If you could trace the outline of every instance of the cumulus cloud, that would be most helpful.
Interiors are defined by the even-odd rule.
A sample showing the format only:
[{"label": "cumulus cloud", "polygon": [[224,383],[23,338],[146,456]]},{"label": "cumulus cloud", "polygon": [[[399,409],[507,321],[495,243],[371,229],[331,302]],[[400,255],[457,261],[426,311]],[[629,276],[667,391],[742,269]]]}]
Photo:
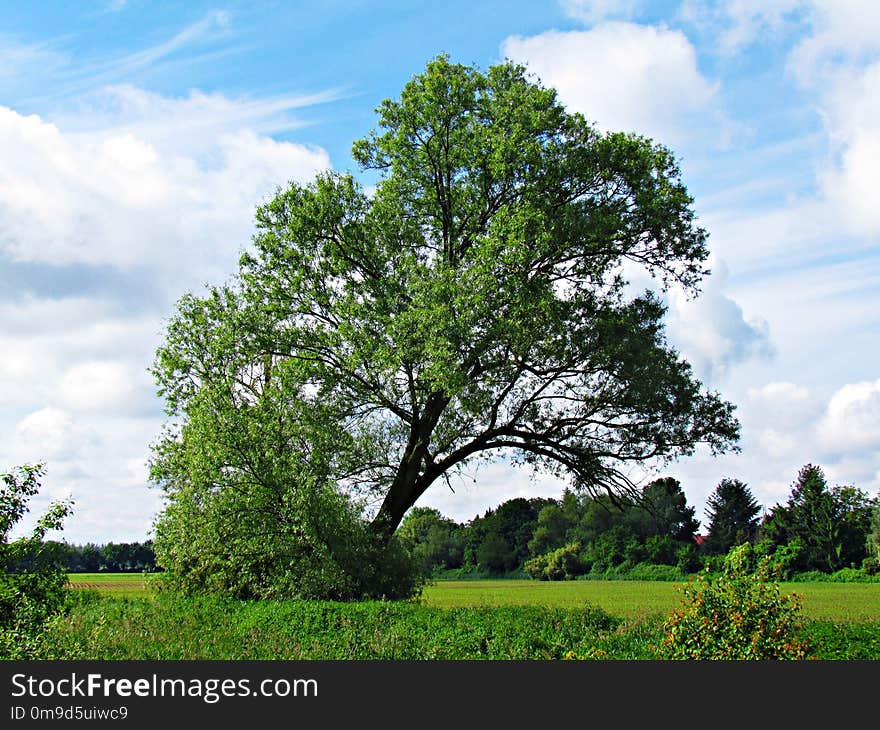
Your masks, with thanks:
[{"label": "cumulus cloud", "polygon": [[850,483],[872,494],[880,490],[880,380],[844,384],[827,395],[818,390],[787,382],[770,383],[761,388],[752,389],[743,408],[744,416],[750,419],[752,428],[749,439],[750,461],[756,461],[765,481],[779,488],[793,480],[796,470],[808,462],[824,466],[830,480]]},{"label": "cumulus cloud", "polygon": [[15,441],[18,452],[33,454],[30,458],[24,458],[25,462],[34,462],[49,458],[64,459],[75,453],[78,447],[92,439],[88,431],[78,430],[70,413],[53,407],[46,407],[29,414],[15,426]]},{"label": "cumulus cloud", "polygon": [[0,297],[0,401],[6,417],[0,421],[0,466],[39,461],[49,462],[44,491],[34,510],[51,497],[73,496],[77,507],[64,532],[69,540],[144,539],[162,499],[146,486],[146,461],[161,424],[161,408],[148,369],[173,302],[185,292],[225,280],[252,234],[254,207],[290,180],[305,181],[331,165],[325,150],[273,138],[274,131],[296,129],[293,109],[334,98],[332,94],[239,100],[196,92],[171,99],[126,85],[86,95],[77,108],[51,119],[0,108],[0,260],[3,270]]},{"label": "cumulus cloud", "polygon": [[695,49],[683,33],[674,29],[621,22],[604,23],[589,30],[567,32],[551,31],[528,37],[510,37],[504,41],[502,49],[505,56],[524,64],[547,85],[556,88],[562,101],[572,110],[580,112],[603,129],[639,132],[671,145],[682,144],[695,134],[695,128],[716,123],[711,108],[718,87],[702,75],[698,67]]},{"label": "cumulus cloud", "polygon": [[713,265],[714,273],[705,281],[700,296],[695,299],[688,298],[681,290],[670,290],[668,297],[667,327],[670,340],[682,353],[700,377],[712,384],[723,380],[732,366],[755,357],[766,358],[773,356],[774,349],[770,336],[768,323],[760,317],[746,317],[741,306],[725,292],[728,269],[716,258]]},{"label": "cumulus cloud", "polygon": [[823,111],[833,155],[831,164],[819,174],[822,193],[832,206],[835,218],[851,234],[874,237],[880,232],[880,190],[877,173],[880,168],[880,60],[863,68],[841,71],[824,94]]},{"label": "cumulus cloud", "polygon": [[819,434],[827,450],[843,454],[856,451],[880,449],[880,378],[879,380],[847,384],[834,393],[828,404],[827,410],[819,426]]},{"label": "cumulus cloud", "polygon": [[101,361],[89,360],[77,364],[67,369],[60,379],[57,388],[57,402],[70,409],[83,412],[98,411],[108,413],[130,413],[142,410],[155,413],[156,409],[155,399],[151,393],[152,384],[142,363],[138,364],[111,360]]},{"label": "cumulus cloud", "polygon": [[220,254],[226,263],[247,238],[254,205],[280,184],[312,177],[316,171],[330,167],[325,151],[275,140],[246,127],[248,114],[267,114],[276,107],[252,109],[246,101],[242,109],[226,98],[196,96],[173,101],[127,88],[113,91],[122,123],[70,134],[49,121],[0,107],[0,151],[5,163],[0,172],[0,250],[15,261],[61,264],[107,265],[121,269],[148,266],[167,272],[196,270]]},{"label": "cumulus cloud", "polygon": [[790,66],[803,83],[812,83],[816,77],[844,64],[857,63],[869,60],[880,50],[880,5],[862,0],[802,0],[796,4],[801,7],[812,32],[798,43],[790,55]]},{"label": "cumulus cloud", "polygon": [[770,0],[760,3],[737,0],[723,3],[689,0],[682,7],[681,17],[708,32],[715,46],[724,53],[742,52],[753,43],[782,41],[790,46],[785,67],[789,76],[810,96],[824,128],[830,154],[817,162],[815,194],[785,207],[794,210],[770,213],[788,227],[784,240],[813,244],[811,232],[821,236],[845,234],[855,238],[880,233],[880,188],[875,184],[880,152],[880,4],[857,0]]}]

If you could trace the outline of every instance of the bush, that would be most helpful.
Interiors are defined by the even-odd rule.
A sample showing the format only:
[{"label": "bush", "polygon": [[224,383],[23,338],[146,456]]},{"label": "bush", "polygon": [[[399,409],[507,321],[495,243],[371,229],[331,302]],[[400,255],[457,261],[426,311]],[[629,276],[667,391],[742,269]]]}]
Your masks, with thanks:
[{"label": "bush", "polygon": [[651,658],[647,650],[617,631],[623,623],[598,607],[556,608],[529,606],[434,608],[411,602],[235,601],[214,596],[187,596],[165,594],[152,599],[103,599],[96,604],[80,606],[53,622],[45,640],[46,652],[65,659],[114,660],[458,660],[548,660],[564,658],[569,652],[585,655],[593,649],[613,650],[608,639],[623,645],[619,658]]},{"label": "bush", "polygon": [[[416,564],[394,536],[386,546],[376,541],[357,506],[345,495],[329,487],[322,488],[292,481],[282,496],[259,492],[255,486],[248,493],[228,489],[206,494],[192,489],[179,489],[156,525],[155,547],[157,562],[166,572],[165,586],[188,594],[207,593],[245,599],[359,600],[373,598],[399,599],[416,596],[423,580]],[[266,509],[253,506],[263,504],[265,499]]]},{"label": "bush", "polygon": [[0,474],[0,562],[3,568],[0,578],[0,658],[30,658],[41,655],[40,638],[43,625],[48,618],[62,609],[67,596],[67,577],[60,566],[59,544],[44,542],[45,533],[53,529],[60,529],[62,521],[71,511],[70,503],[60,502],[51,504],[49,509],[39,520],[29,536],[10,541],[9,532],[28,510],[28,502],[40,489],[39,479],[44,473],[42,464],[21,466],[12,472]]},{"label": "bush", "polygon": [[832,582],[855,583],[860,583],[879,582],[880,578],[876,577],[861,569],[851,568],[843,568],[831,574],[828,579]]},{"label": "bush", "polygon": [[722,572],[716,576],[706,569],[682,589],[687,601],[684,607],[673,612],[664,624],[664,636],[659,651],[664,658],[677,659],[765,660],[770,659],[807,659],[808,645],[800,637],[800,603],[797,596],[781,596],[779,586],[771,581],[769,560],[763,559],[755,567],[755,556],[749,544],[735,547],[728,555]]},{"label": "bush", "polygon": [[864,569],[844,568],[832,573],[826,573],[815,570],[807,571],[793,574],[789,579],[792,582],[823,582],[846,583],[869,583],[880,582],[880,576],[875,575]]},{"label": "bush", "polygon": [[660,581],[675,581],[682,580],[684,576],[677,566],[646,563],[640,563],[633,567],[626,576],[629,580]]},{"label": "bush", "polygon": [[585,567],[580,555],[581,548],[579,543],[573,543],[545,554],[526,561],[523,567],[527,575],[532,578],[542,580],[572,580],[585,573]]},{"label": "bush", "polygon": [[829,582],[829,574],[816,570],[802,572],[796,573],[790,576],[789,579],[792,582]]}]

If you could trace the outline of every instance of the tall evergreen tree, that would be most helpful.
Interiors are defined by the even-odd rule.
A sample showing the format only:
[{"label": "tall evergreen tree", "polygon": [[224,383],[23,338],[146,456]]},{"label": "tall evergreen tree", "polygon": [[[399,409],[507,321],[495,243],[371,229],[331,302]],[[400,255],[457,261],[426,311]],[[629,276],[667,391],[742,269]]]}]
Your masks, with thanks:
[{"label": "tall evergreen tree", "polygon": [[709,522],[707,539],[704,545],[709,554],[725,554],[736,545],[754,541],[757,532],[761,507],[746,484],[737,479],[724,478],[718,485],[708,499],[706,512]]}]

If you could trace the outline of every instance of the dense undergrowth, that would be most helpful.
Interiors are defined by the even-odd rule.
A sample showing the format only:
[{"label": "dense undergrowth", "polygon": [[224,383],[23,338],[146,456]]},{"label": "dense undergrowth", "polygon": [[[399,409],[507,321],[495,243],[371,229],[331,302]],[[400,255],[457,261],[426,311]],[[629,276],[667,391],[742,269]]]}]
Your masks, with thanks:
[{"label": "dense undergrowth", "polygon": [[[451,660],[656,659],[663,636],[662,616],[623,621],[592,605],[581,608],[549,608],[518,606],[440,609],[409,602],[375,602],[235,601],[212,598],[184,598],[172,595],[133,599],[122,599],[83,594],[64,614],[53,618],[29,648],[31,658],[64,659],[211,659],[218,660],[319,659]],[[880,623],[848,623],[808,620],[802,630],[812,659],[880,659]],[[5,646],[4,658],[15,658],[14,649]]]}]

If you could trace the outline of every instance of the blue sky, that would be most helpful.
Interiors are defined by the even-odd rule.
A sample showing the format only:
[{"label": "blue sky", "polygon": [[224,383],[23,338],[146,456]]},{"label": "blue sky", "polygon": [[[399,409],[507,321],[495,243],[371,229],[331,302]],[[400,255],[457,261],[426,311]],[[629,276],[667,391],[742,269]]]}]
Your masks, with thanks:
[{"label": "blue sky", "polygon": [[[228,277],[251,234],[254,207],[288,180],[308,181],[321,168],[352,169],[350,145],[375,125],[374,109],[439,53],[483,67],[512,57],[602,129],[638,131],[668,145],[677,153],[701,223],[709,230],[713,272],[697,301],[669,292],[668,336],[706,383],[737,404],[743,426],[742,453],[714,459],[702,452],[658,472],[678,476],[701,518],[706,497],[722,477],[740,477],[766,507],[784,500],[800,466],[821,463],[833,483],[854,484],[875,495],[880,489],[880,7],[870,0],[748,0],[477,2],[168,3],[108,2],[0,3],[0,430],[0,469],[42,459],[49,467],[40,501],[72,495],[77,505],[64,534],[69,541],[135,540],[146,537],[162,499],[145,481],[149,445],[159,434],[163,413],[146,370],[177,297]],[[432,487],[422,501],[461,521],[514,496],[559,496],[563,484],[494,464],[474,474],[476,481],[452,494],[445,486]]]}]

